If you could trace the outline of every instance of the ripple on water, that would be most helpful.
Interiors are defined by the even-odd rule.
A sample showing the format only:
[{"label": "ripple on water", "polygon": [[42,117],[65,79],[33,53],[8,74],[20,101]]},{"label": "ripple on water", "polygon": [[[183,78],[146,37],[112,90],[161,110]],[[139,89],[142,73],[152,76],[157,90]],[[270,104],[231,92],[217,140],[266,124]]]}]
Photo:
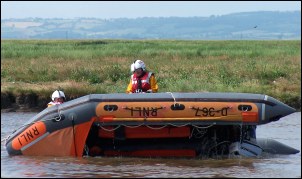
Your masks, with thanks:
[{"label": "ripple on water", "polygon": [[[225,159],[209,159],[205,160],[195,159],[162,159],[110,157],[85,157],[81,158],[63,157],[46,157],[8,156],[3,142],[1,142],[1,177],[63,177],[72,178],[79,177],[83,178],[100,177],[150,177],[154,178],[187,177],[195,178],[206,177],[210,178],[223,177],[234,177],[238,178],[251,177],[271,178],[282,177],[301,177],[301,152],[294,155],[269,155],[258,158],[244,158],[240,157]],[[257,136],[261,138],[267,138],[274,139],[293,147],[301,150],[301,113],[294,113],[277,121],[257,127]],[[26,122],[37,113],[1,113],[1,141],[14,130]]]}]

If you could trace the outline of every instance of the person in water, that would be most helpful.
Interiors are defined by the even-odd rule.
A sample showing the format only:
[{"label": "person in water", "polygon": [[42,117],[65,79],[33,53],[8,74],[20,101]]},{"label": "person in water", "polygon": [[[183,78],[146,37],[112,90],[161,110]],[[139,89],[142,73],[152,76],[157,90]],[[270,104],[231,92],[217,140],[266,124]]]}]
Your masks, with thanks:
[{"label": "person in water", "polygon": [[130,82],[127,88],[126,93],[155,93],[158,91],[158,87],[157,82],[155,78],[154,73],[148,71],[147,72],[145,63],[141,60],[135,60],[131,65],[131,71],[133,74],[131,75]]},{"label": "person in water", "polygon": [[66,98],[65,99],[65,95],[63,91],[57,90],[53,92],[52,95],[52,101],[47,104],[47,107],[49,107],[60,104],[64,103]]}]

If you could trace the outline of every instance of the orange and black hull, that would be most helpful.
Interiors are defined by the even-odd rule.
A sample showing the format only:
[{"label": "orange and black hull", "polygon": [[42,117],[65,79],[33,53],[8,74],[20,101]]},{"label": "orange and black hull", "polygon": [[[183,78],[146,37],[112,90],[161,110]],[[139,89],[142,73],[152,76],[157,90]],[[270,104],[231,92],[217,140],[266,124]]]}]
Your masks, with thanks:
[{"label": "orange and black hull", "polygon": [[273,98],[266,95],[242,93],[153,93],[149,94],[92,94],[46,109],[35,116],[7,139],[6,144],[7,151],[11,155],[32,155],[55,156],[81,156],[85,154],[111,156],[125,155],[130,156],[171,156],[194,157],[206,152],[212,145],[200,142],[200,137],[194,135],[203,135],[203,138],[219,137],[218,142],[228,141],[233,142],[243,135],[243,128],[248,137],[255,137],[255,126],[265,124],[279,119],[294,112],[294,109]]}]

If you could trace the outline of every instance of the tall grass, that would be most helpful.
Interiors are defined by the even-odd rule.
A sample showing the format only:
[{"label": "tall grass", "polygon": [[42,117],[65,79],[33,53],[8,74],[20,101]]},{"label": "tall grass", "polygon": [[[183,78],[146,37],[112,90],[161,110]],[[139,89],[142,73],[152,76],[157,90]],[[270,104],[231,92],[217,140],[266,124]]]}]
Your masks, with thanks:
[{"label": "tall grass", "polygon": [[[33,90],[41,93],[42,89],[46,93],[50,93],[55,89],[59,87],[67,91],[67,95],[77,96],[92,93],[124,93],[129,82],[130,74],[130,64],[136,59],[142,59],[146,64],[148,69],[155,73],[159,86],[159,92],[195,92],[199,91],[222,92],[243,92],[267,94],[286,102],[293,100],[301,100],[301,41],[196,41],[174,40],[1,40],[1,91],[17,91],[17,84],[22,84],[22,90]],[[40,85],[41,89],[32,86]]]}]

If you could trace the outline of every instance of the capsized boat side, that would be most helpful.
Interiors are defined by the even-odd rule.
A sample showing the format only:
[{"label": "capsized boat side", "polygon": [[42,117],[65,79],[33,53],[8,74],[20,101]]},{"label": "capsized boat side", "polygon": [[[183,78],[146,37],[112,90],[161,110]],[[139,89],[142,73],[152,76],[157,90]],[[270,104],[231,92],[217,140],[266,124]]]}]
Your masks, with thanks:
[{"label": "capsized boat side", "polygon": [[[124,94],[118,93],[116,94],[91,94],[44,110],[35,116],[7,139],[6,146],[9,155],[32,155],[55,156],[76,156],[91,155],[118,156],[122,155],[131,156],[182,156],[193,157],[215,153],[227,154],[231,152],[240,154],[245,150],[251,150],[251,156],[255,155],[264,150],[257,144],[255,131],[257,125],[263,125],[279,119],[296,111],[287,105],[267,95],[243,93],[152,93]],[[251,140],[256,145],[250,144]],[[294,153],[298,151],[290,151]]]}]

